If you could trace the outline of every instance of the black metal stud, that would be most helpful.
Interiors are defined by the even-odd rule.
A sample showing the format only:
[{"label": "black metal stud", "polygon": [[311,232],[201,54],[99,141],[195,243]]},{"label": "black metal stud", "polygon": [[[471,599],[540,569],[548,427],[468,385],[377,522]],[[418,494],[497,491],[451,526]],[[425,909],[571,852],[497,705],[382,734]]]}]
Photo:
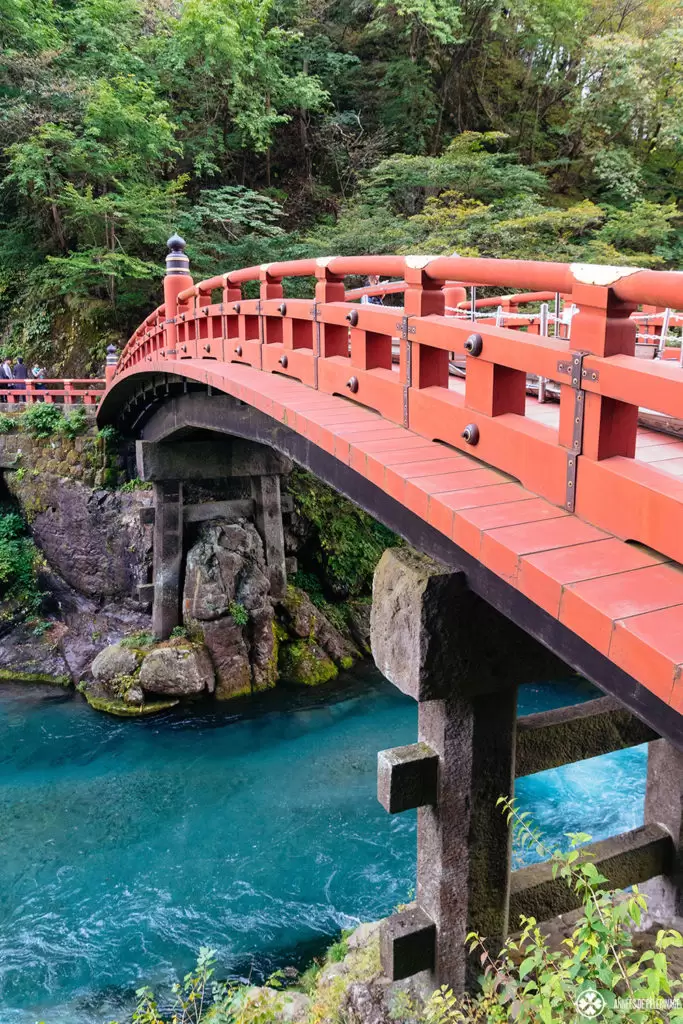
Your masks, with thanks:
[{"label": "black metal stud", "polygon": [[478,425],[472,423],[467,425],[464,429],[461,435],[464,440],[469,444],[474,446],[478,443],[480,436]]},{"label": "black metal stud", "polygon": [[278,361],[283,368],[287,368],[288,364],[288,359],[287,355],[283,354]]},{"label": "black metal stud", "polygon": [[481,335],[477,333],[469,335],[464,344],[465,351],[475,357],[481,354],[483,347],[483,341]]},{"label": "black metal stud", "polygon": [[359,383],[357,376],[353,376],[347,381],[346,386],[351,392],[355,394],[358,391]]},{"label": "black metal stud", "polygon": [[354,327],[358,324],[358,311],[354,309],[354,310],[350,311],[346,316],[347,321]]},{"label": "black metal stud", "polygon": [[282,316],[285,316],[287,308],[285,303],[284,302],[279,305],[278,310]]},{"label": "black metal stud", "polygon": [[235,354],[239,357],[243,356],[242,355],[242,346],[238,344],[235,348]]}]

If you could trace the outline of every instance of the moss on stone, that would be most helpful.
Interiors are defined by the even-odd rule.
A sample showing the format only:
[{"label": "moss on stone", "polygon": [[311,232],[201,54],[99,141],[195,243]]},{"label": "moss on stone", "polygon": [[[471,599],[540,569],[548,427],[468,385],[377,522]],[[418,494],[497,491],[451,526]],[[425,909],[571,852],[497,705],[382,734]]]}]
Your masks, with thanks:
[{"label": "moss on stone", "polygon": [[154,714],[175,706],[179,703],[178,699],[148,702],[141,705],[131,705],[120,699],[109,698],[92,694],[85,690],[84,695],[89,705],[96,710],[101,711],[120,717],[139,717]]},{"label": "moss on stone", "polygon": [[354,659],[349,656],[345,656],[340,659],[339,665],[343,670],[347,670],[351,668],[354,663]]},{"label": "moss on stone", "polygon": [[0,669],[0,681],[46,684],[53,685],[65,688],[69,688],[72,684],[70,677],[61,675],[55,676],[45,673],[20,671],[13,669]]},{"label": "moss on stone", "polygon": [[319,685],[335,678],[338,673],[338,669],[332,660],[312,640],[299,640],[281,645],[279,652],[278,664],[280,677],[287,681],[303,685],[312,686]]}]

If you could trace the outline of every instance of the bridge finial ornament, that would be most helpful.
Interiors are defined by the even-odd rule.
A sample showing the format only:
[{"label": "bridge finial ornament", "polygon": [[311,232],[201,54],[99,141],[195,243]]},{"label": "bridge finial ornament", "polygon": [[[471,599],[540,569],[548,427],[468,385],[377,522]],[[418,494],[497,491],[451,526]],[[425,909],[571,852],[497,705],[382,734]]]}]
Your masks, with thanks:
[{"label": "bridge finial ornament", "polygon": [[184,251],[186,244],[185,240],[175,232],[167,241],[169,252],[166,258],[166,275],[189,275],[189,259]]}]

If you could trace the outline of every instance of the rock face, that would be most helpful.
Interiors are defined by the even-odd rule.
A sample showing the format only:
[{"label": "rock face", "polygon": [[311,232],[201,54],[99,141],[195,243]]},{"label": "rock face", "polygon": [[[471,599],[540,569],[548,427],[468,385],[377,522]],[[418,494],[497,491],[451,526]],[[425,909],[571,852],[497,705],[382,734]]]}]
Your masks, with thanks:
[{"label": "rock face", "polygon": [[153,649],[144,657],[139,676],[139,684],[145,692],[173,696],[186,696],[200,693],[204,691],[212,692],[214,688],[214,670],[207,652],[202,646],[181,644]]},{"label": "rock face", "polygon": [[313,603],[305,592],[293,586],[288,586],[286,594],[280,603],[283,619],[290,635],[303,639],[314,640],[330,659],[340,663],[358,656],[358,651]]},{"label": "rock face", "polygon": [[6,629],[0,636],[0,679],[14,680],[30,682],[43,682],[66,686],[71,684],[71,676],[68,666],[60,650],[59,641],[63,626],[57,622],[42,635],[37,635],[34,627],[25,623],[20,623]]},{"label": "rock face", "polygon": [[243,520],[235,523],[217,520],[203,525],[187,556],[183,601],[183,615],[186,623],[199,622],[216,671],[216,697],[223,699],[273,686],[277,679],[277,657],[273,624],[274,613],[261,539],[254,526]]},{"label": "rock face", "polygon": [[82,595],[101,601],[137,598],[137,585],[146,581],[151,557],[151,528],[140,526],[139,508],[151,501],[149,491],[131,492],[93,490],[77,482],[58,476],[24,477],[18,482],[15,474],[10,473],[5,475],[11,490],[18,498],[30,519],[32,535],[52,568],[72,587]]}]

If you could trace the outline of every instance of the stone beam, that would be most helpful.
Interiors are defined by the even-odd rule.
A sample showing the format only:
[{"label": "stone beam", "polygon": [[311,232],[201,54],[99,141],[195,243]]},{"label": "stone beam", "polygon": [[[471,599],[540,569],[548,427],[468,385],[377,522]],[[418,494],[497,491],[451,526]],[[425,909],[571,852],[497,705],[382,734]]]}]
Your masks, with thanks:
[{"label": "stone beam", "polygon": [[517,721],[516,762],[516,776],[520,777],[657,739],[657,733],[629,712],[614,698],[602,697],[582,704],[524,716]]},{"label": "stone beam", "polygon": [[[647,824],[639,828],[589,845],[583,848],[592,855],[591,859],[600,873],[607,877],[609,889],[621,889],[644,882],[656,876],[669,873],[674,855],[673,841],[667,829],[657,824]],[[512,873],[510,900],[510,925],[513,930],[518,927],[521,915],[532,916],[539,921],[545,921],[578,908],[582,903],[580,895],[561,878],[554,878],[551,862],[544,862],[520,869]]]},{"label": "stone beam", "polygon": [[372,654],[379,671],[400,690],[418,701],[437,699],[457,692],[478,695],[495,692],[512,684],[545,680],[566,674],[567,665],[468,588],[466,573],[453,570],[405,546],[385,550],[374,574],[371,625]]},{"label": "stone beam", "polygon": [[425,744],[419,743],[381,751],[378,755],[378,800],[388,813],[396,813],[436,803],[437,797],[438,755]]},{"label": "stone beam", "polygon": [[149,481],[178,480],[187,481],[288,473],[291,469],[291,461],[272,450],[237,438],[227,440],[180,441],[165,443],[136,441],[137,472],[141,479]]},{"label": "stone beam", "polygon": [[380,932],[380,955],[385,975],[393,980],[400,980],[423,971],[432,971],[435,963],[435,951],[436,929],[433,921],[418,907],[411,907],[384,920]]},{"label": "stone beam", "polygon": [[[254,515],[254,499],[247,498],[189,504],[184,504],[183,513],[185,523],[192,523],[210,521],[216,519],[224,519],[249,518]],[[153,504],[139,508],[139,514],[140,522],[145,525],[153,525],[155,518],[155,510]],[[281,495],[281,505],[283,514],[293,512],[293,500],[291,495]]]}]

